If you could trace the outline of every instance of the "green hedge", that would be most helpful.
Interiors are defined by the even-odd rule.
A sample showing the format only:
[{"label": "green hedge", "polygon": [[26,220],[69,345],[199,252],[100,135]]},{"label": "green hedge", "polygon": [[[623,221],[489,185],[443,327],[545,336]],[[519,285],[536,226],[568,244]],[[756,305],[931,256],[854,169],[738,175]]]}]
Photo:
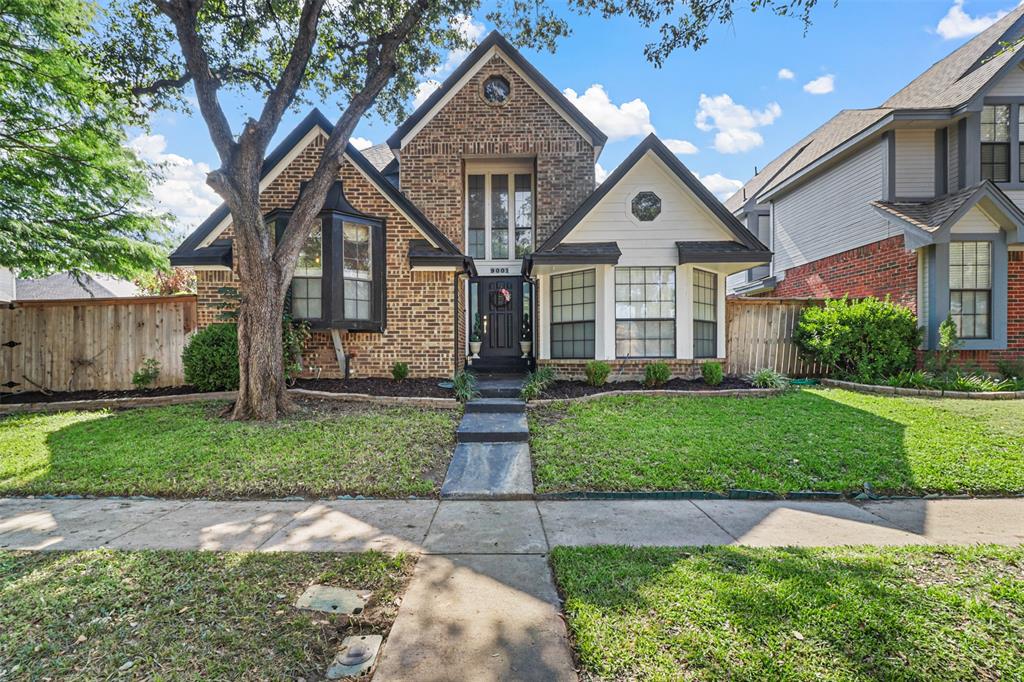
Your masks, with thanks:
[{"label": "green hedge", "polygon": [[194,334],[184,349],[183,359],[185,382],[203,391],[237,390],[239,385],[239,366],[237,332],[237,325],[228,323],[210,324]]}]

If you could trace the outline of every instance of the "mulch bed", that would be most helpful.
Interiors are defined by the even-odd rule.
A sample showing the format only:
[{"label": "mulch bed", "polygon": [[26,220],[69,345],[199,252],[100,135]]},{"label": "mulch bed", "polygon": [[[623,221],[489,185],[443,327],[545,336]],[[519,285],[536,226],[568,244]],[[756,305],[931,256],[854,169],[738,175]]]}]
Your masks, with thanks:
[{"label": "mulch bed", "polygon": [[[610,382],[600,387],[595,387],[581,381],[557,381],[543,391],[542,399],[553,399],[574,398],[614,391],[631,391],[652,390],[640,381],[624,381]],[[709,386],[703,380],[697,379],[690,380],[674,378],[654,390],[694,391],[749,389],[754,387],[747,380],[726,376],[718,386]]]},{"label": "mulch bed", "polygon": [[136,390],[88,390],[44,393],[40,391],[32,391],[13,394],[0,393],[0,404],[43,403],[90,400],[104,400],[122,398],[172,396],[201,392],[193,386],[186,386],[167,387]]},{"label": "mulch bed", "polygon": [[292,388],[298,388],[336,393],[357,393],[378,396],[405,397],[426,397],[449,398],[453,397],[452,390],[443,388],[438,385],[444,379],[407,379],[400,381],[382,378],[353,378],[344,380],[334,379],[298,379]]}]

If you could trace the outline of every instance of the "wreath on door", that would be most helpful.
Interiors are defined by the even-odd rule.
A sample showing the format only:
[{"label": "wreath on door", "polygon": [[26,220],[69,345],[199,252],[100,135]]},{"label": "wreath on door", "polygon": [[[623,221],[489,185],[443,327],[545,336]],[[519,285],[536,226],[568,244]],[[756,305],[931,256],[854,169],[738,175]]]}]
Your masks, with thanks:
[{"label": "wreath on door", "polygon": [[491,304],[493,308],[504,308],[511,302],[512,296],[510,290],[506,288],[501,288],[491,293]]}]

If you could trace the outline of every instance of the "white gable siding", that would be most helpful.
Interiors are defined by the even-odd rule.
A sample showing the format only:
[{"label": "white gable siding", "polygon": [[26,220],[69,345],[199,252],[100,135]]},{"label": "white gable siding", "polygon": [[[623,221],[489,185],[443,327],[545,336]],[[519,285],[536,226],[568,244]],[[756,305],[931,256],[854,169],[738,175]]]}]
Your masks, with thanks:
[{"label": "white gable siding", "polygon": [[[617,242],[622,254],[620,265],[675,265],[679,261],[675,241],[698,240],[732,240],[733,236],[695,196],[662,166],[661,161],[648,152],[601,200],[564,240],[568,243],[589,242]],[[660,197],[663,209],[655,221],[639,222],[631,217],[630,200],[638,191],[652,191]]]},{"label": "white gable siding", "polygon": [[931,130],[895,130],[895,193],[898,198],[921,198],[934,196],[935,184],[935,131]]},{"label": "white gable siding", "polygon": [[869,202],[883,199],[886,187],[887,142],[882,139],[839,165],[774,202],[773,211],[774,222],[772,247],[775,253],[775,273],[834,254],[887,238],[897,231],[871,207]]},{"label": "white gable siding", "polygon": [[975,205],[951,228],[951,232],[964,234],[968,233],[979,234],[990,234],[999,231],[1000,227],[992,220],[988,216],[979,206]]},{"label": "white gable siding", "polygon": [[947,177],[947,186],[949,191],[952,192],[959,189],[958,183],[959,179],[959,152],[958,127],[955,123],[947,128],[947,168],[948,172]]},{"label": "white gable siding", "polygon": [[988,96],[999,97],[1019,97],[1024,95],[1024,69],[1019,65],[1012,69],[986,93]]}]

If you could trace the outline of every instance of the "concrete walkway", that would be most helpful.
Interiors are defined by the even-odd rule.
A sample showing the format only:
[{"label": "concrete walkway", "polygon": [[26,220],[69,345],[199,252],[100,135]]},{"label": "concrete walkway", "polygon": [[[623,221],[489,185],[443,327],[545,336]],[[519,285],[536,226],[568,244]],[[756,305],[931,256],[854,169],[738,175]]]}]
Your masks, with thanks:
[{"label": "concrete walkway", "polygon": [[545,555],[553,546],[602,544],[653,545],[852,545],[1024,543],[1024,499],[905,500],[858,504],[839,502],[680,501],[423,501],[223,502],[155,500],[48,500],[0,498],[0,549],[54,550],[99,548],[357,552],[369,549],[416,552],[422,555],[378,665],[375,680],[572,680],[576,677],[556,591]]}]

